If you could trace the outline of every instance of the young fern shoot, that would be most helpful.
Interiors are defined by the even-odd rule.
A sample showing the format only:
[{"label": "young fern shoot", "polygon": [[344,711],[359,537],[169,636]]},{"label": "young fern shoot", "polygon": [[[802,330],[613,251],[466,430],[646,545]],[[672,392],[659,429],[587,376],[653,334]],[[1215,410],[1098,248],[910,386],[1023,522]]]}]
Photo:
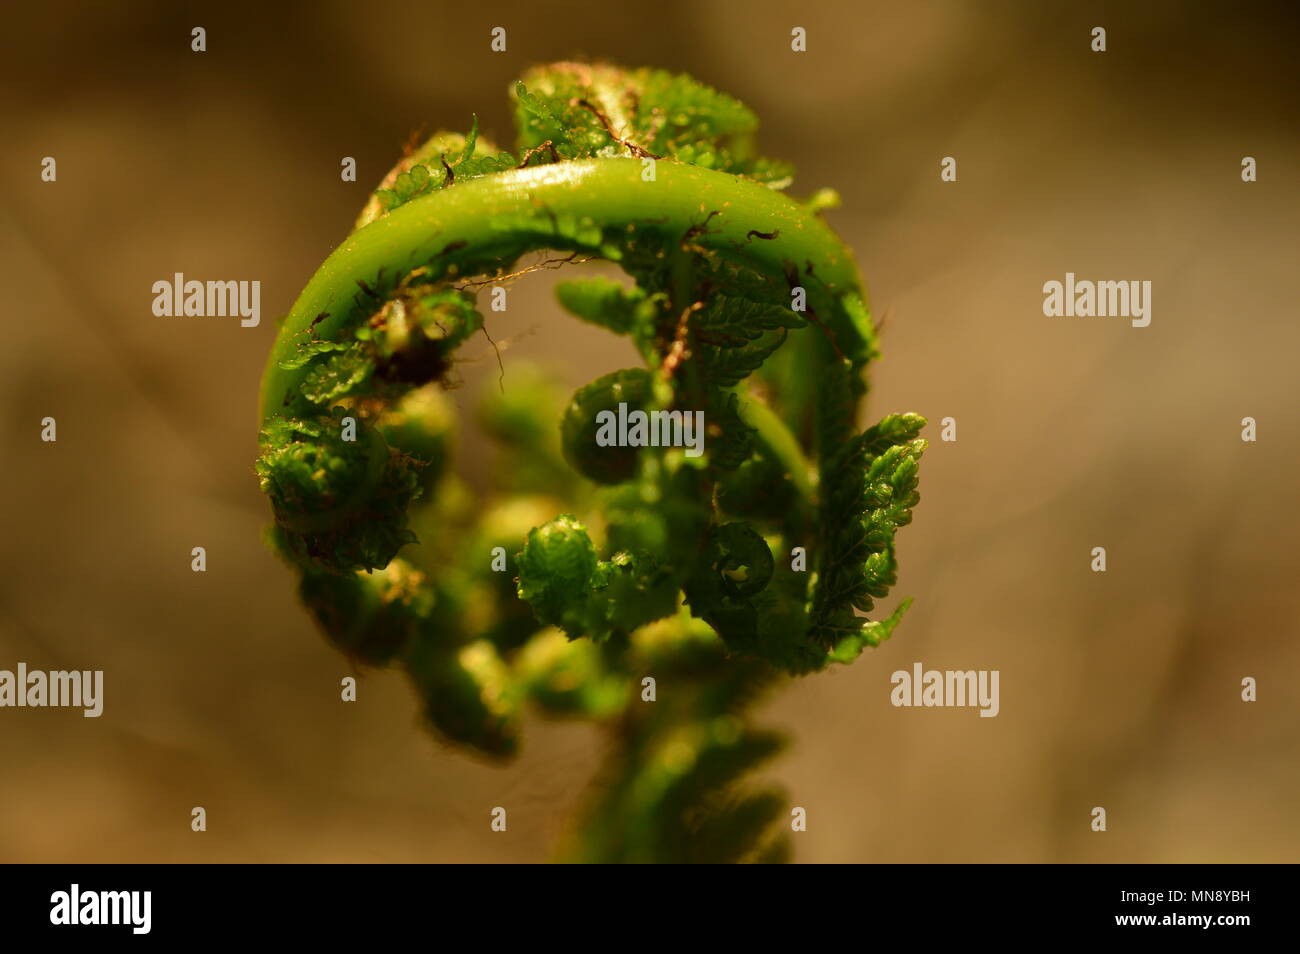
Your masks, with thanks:
[{"label": "young fern shoot", "polygon": [[[611,729],[610,754],[561,855],[570,860],[671,861],[779,860],[788,846],[777,832],[783,797],[744,779],[781,741],[745,722],[746,707],[774,680],[848,662],[890,635],[907,603],[875,621],[864,617],[896,582],[895,535],[915,507],[922,417],[898,413],[858,431],[867,364],[879,353],[862,283],[848,250],[820,217],[831,195],[800,202],[784,194],[793,170],[754,152],[755,116],[741,103],[683,76],[575,62],[531,69],[514,88],[515,152],[500,151],[478,133],[439,133],[400,161],[370,198],[354,229],[312,277],[281,328],[262,381],[259,480],[274,509],[270,543],[299,572],[301,597],[332,643],[361,663],[404,669],[440,737],[498,758],[517,750],[522,708],[601,722]],[[602,376],[564,400],[552,382],[525,368],[506,368],[504,387],[481,408],[480,424],[502,447],[493,487],[471,489],[450,467],[454,416],[441,392],[458,348],[485,325],[476,294],[513,275],[533,252],[616,263],[631,282],[582,277],[559,284],[558,299],[575,317],[631,339],[644,364]],[[637,417],[666,439],[610,440],[609,422]],[[703,428],[688,447],[678,437],[698,420]]]}]

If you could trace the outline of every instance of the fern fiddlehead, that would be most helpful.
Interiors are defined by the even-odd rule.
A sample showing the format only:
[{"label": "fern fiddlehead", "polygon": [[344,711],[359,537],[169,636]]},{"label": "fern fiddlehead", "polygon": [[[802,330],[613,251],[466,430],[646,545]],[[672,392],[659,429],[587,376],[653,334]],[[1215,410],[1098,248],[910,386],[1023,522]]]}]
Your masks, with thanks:
[{"label": "fern fiddlehead", "polygon": [[[310,280],[279,331],[262,383],[259,479],[274,509],[270,544],[300,572],[302,598],[331,642],[360,662],[404,668],[441,737],[491,755],[508,757],[517,747],[523,708],[600,721],[612,730],[611,753],[563,856],[575,860],[776,860],[786,849],[772,829],[783,803],[778,793],[741,785],[745,772],[779,748],[779,738],[746,723],[745,709],[773,679],[849,661],[890,634],[906,604],[882,620],[862,618],[896,581],[894,538],[915,505],[921,417],[893,414],[862,433],[856,423],[877,341],[852,256],[820,216],[829,194],[802,203],[783,194],[792,170],[754,153],[755,115],[731,97],[662,71],[562,63],[530,71],[512,90],[518,137],[515,153],[498,150],[477,133],[440,133],[402,159],[375,191],[351,233]],[[614,262],[632,284],[595,277],[562,282],[557,297],[575,317],[632,339],[645,365],[602,376],[565,401],[548,380],[518,368],[481,410],[480,424],[503,448],[493,487],[470,489],[449,466],[454,419],[441,392],[459,346],[484,327],[474,291],[516,276],[522,259],[543,253]],[[599,425],[631,411],[651,413],[662,433],[619,442],[602,440]]]}]

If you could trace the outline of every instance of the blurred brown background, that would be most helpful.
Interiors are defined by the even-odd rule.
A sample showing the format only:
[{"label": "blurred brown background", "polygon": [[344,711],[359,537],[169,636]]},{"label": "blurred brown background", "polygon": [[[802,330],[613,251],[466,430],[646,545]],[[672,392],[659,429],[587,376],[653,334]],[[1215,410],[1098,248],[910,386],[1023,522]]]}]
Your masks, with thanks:
[{"label": "blurred brown background", "polygon": [[[747,101],[762,118],[765,151],[797,162],[796,194],[834,184],[845,202],[830,218],[856,251],[887,329],[869,413],[916,409],[932,421],[917,522],[900,537],[901,585],[917,602],[893,641],[853,665],[798,682],[763,708],[761,722],[789,729],[795,744],[770,770],[809,813],[809,831],[795,837],[797,861],[1300,861],[1300,679],[1297,484],[1297,98],[1295,15],[1263,4],[883,3],[414,4],[159,3],[44,3],[8,10],[0,48],[0,282],[3,286],[0,667],[106,669],[105,715],[94,721],[73,710],[0,710],[0,861],[542,861],[600,751],[593,728],[531,722],[522,759],[503,769],[441,747],[416,726],[414,699],[398,675],[367,674],[355,705],[338,702],[346,661],[325,644],[295,601],[291,576],[260,543],[270,513],[253,480],[258,382],[276,325],[414,129],[465,128],[476,110],[487,134],[510,141],[505,89],[527,64],[582,55],[684,70]],[[494,336],[510,339],[506,363],[539,359],[579,384],[630,361],[623,343],[558,315],[547,273],[518,284]],[[918,661],[931,668],[1000,669],[1002,715],[889,706],[889,673]],[[151,284],[179,270],[196,279],[261,279],[263,325],[153,317]],[[1041,285],[1064,276],[1153,281],[1153,323],[1043,317]],[[464,406],[497,372],[490,357],[464,366]],[[509,833],[488,831],[493,805],[509,807]],[[489,29],[506,26],[510,52],[489,53]],[[1109,573],[1089,572],[1089,550],[1108,547]],[[958,157],[958,183],[939,182],[939,160]],[[341,157],[357,157],[360,182],[339,181]],[[938,420],[957,418],[959,441],[939,443]],[[58,418],[58,444],[38,440],[43,416]],[[1089,51],[1092,26],[1108,28],[1108,53]],[[40,158],[57,157],[58,183],[40,182]],[[1259,702],[1239,701],[1241,677],[1258,679]],[[1108,808],[1109,832],[1088,830],[1094,805]],[[808,53],[788,51],[794,25],[808,29]],[[208,29],[208,52],[190,52],[190,27]],[[193,545],[207,547],[208,573],[189,571]],[[189,831],[193,805],[207,807],[209,831]],[[1244,155],[1258,158],[1259,182],[1240,181]],[[1238,439],[1246,415],[1259,420],[1258,443]]]}]

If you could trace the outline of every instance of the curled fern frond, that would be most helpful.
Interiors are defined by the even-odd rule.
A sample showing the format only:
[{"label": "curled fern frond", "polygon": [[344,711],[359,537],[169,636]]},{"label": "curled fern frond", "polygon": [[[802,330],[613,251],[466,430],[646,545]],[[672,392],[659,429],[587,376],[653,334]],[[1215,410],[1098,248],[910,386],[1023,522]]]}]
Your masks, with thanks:
[{"label": "curled fern frond", "polygon": [[[259,480],[273,507],[272,546],[301,573],[301,598],[330,640],[358,663],[403,668],[439,737],[498,758],[518,749],[526,709],[608,725],[614,743],[564,856],[580,860],[780,860],[789,850],[773,829],[783,798],[745,777],[783,743],[745,721],[748,705],[781,678],[851,661],[892,633],[907,602],[882,620],[864,618],[897,581],[896,534],[912,519],[924,420],[904,413],[859,431],[866,368],[880,346],[853,257],[819,214],[836,203],[828,191],[801,202],[784,194],[794,170],[755,150],[756,116],[740,102],[685,76],[597,64],[559,63],[530,70],[509,90],[517,129],[513,153],[491,144],[473,116],[465,133],[439,132],[401,159],[376,187],[352,231],[311,278],[281,328],[262,379]],[[557,286],[558,301],[577,318],[631,340],[644,365],[601,376],[571,396],[543,374],[512,364],[477,413],[482,431],[501,446],[491,479],[470,487],[451,466],[456,418],[441,391],[454,385],[458,350],[488,327],[475,292],[533,269],[519,264],[533,255],[553,263],[610,262],[627,276],[568,279]]]}]

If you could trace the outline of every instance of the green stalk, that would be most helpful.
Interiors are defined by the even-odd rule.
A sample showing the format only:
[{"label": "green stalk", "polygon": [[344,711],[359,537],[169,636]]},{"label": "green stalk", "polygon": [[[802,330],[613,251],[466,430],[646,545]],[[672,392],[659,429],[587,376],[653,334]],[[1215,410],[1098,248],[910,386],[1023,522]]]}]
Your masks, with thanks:
[{"label": "green stalk", "polygon": [[[846,293],[862,294],[862,284],[848,249],[814,212],[783,194],[751,180],[669,160],[658,160],[655,181],[642,180],[643,161],[629,158],[599,158],[527,168],[470,180],[413,200],[347,236],[311,279],[282,325],[267,366],[260,400],[263,423],[288,405],[306,373],[305,369],[283,370],[277,364],[293,354],[299,340],[317,318],[314,334],[328,340],[366,316],[356,305],[361,281],[373,288],[382,270],[406,272],[418,267],[436,267],[447,275],[490,259],[511,260],[529,251],[552,248],[568,249],[581,244],[554,231],[549,224],[563,217],[599,222],[603,236],[612,237],[649,230],[678,240],[708,219],[707,228],[690,239],[722,257],[745,262],[771,276],[782,276],[788,266],[816,262],[816,277],[804,277],[836,298]],[[839,311],[831,319],[838,335],[856,335],[857,331]],[[758,238],[753,231],[775,236],[770,239]]]},{"label": "green stalk", "polygon": [[794,435],[779,416],[762,402],[742,395],[737,409],[744,423],[756,430],[759,438],[788,472],[805,506],[811,509],[815,500],[811,466]]}]

